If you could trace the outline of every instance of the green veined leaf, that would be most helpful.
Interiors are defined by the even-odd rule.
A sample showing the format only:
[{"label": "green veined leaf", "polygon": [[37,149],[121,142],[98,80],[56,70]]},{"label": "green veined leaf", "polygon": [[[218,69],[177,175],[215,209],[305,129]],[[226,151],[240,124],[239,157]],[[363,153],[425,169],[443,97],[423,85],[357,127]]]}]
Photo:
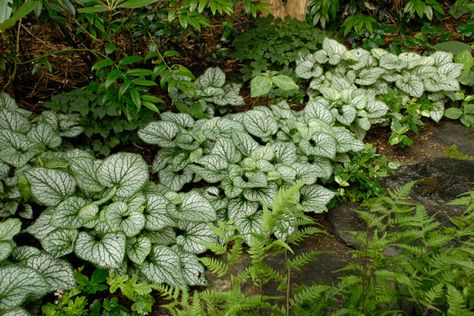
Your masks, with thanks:
[{"label": "green veined leaf", "polygon": [[54,209],[49,208],[42,212],[39,217],[38,217],[34,223],[26,228],[26,232],[27,232],[32,235],[39,240],[41,240],[47,236],[50,233],[56,229],[54,225],[52,223],[52,218],[54,210]]},{"label": "green veined leaf", "polygon": [[160,117],[162,121],[167,121],[175,124],[181,128],[185,129],[188,128],[192,128],[194,123],[194,119],[189,114],[183,113],[163,112]]},{"label": "green veined leaf", "polygon": [[335,158],[336,152],[336,142],[334,138],[330,135],[326,133],[319,133],[314,135],[311,141],[307,141],[303,140],[300,142],[299,146],[303,152],[307,155],[311,155],[323,157],[331,159]]},{"label": "green veined leaf", "polygon": [[12,241],[0,241],[0,263],[4,260],[8,258],[12,252],[14,247]]},{"label": "green veined leaf", "polygon": [[236,132],[232,134],[232,141],[235,145],[235,146],[243,155],[248,156],[250,155],[253,150],[259,146],[259,144],[248,134],[244,132]]},{"label": "green veined leaf", "polygon": [[127,243],[126,250],[128,258],[133,262],[140,265],[145,261],[146,257],[150,254],[152,246],[150,239],[144,236],[140,236],[136,238],[131,238],[127,239]]},{"label": "green veined leaf", "polygon": [[30,316],[31,314],[29,313],[24,309],[20,307],[15,307],[17,308],[9,309],[8,311],[4,311],[3,314],[3,316]]},{"label": "green veined leaf", "polygon": [[100,192],[104,190],[104,187],[100,183],[98,177],[98,172],[101,162],[100,160],[89,159],[83,158],[79,158],[75,159],[72,159],[70,163],[71,170],[74,175],[78,185],[82,190],[90,192]]},{"label": "green veined leaf", "polygon": [[262,234],[262,221],[263,221],[261,216],[257,216],[258,213],[254,215],[255,216],[245,218],[237,219],[235,224],[236,224],[241,235],[243,235],[248,244],[249,243],[250,243],[253,235],[257,235]]},{"label": "green veined leaf", "polygon": [[179,129],[175,123],[164,121],[157,122],[153,122],[149,124],[144,128],[138,131],[138,136],[145,142],[149,144],[155,144],[161,147],[170,148],[175,147],[174,140],[177,135],[178,135]]},{"label": "green veined leaf", "polygon": [[138,235],[145,226],[145,218],[143,214],[139,212],[135,211],[130,211],[126,203],[124,202],[114,202],[105,207],[104,212],[104,217],[107,223],[113,231],[120,231],[124,233],[128,237],[132,237]]},{"label": "green veined leaf", "polygon": [[14,110],[6,108],[0,107],[0,129],[4,129],[19,133],[27,133],[31,129],[31,125],[27,117]]},{"label": "green veined leaf", "polygon": [[180,220],[187,220],[195,222],[207,222],[216,220],[216,213],[210,202],[197,192],[192,191],[184,194],[183,200],[176,213]]},{"label": "green veined leaf", "polygon": [[190,223],[184,227],[183,226],[184,233],[176,237],[176,243],[181,246],[185,250],[189,252],[199,254],[204,252],[208,249],[203,243],[211,243],[217,241],[217,237],[212,231],[209,227],[207,223]]},{"label": "green veined leaf", "polygon": [[148,171],[148,166],[142,157],[138,154],[126,153],[117,153],[106,158],[101,164],[98,171],[98,178],[101,184],[107,187],[114,187],[117,191],[115,196],[122,197],[130,197],[142,188],[148,180],[149,176]]},{"label": "green veined leaf", "polygon": [[202,90],[203,89],[207,87],[211,87],[220,88],[224,86],[226,78],[225,74],[220,68],[216,67],[212,67],[207,69],[206,70],[202,75],[197,78],[195,84],[197,88]]},{"label": "green veined leaf", "polygon": [[273,149],[275,154],[275,159],[276,163],[279,163],[287,166],[291,166],[297,160],[296,147],[293,143],[276,143],[273,145]]},{"label": "green veined leaf", "polygon": [[300,191],[302,197],[301,206],[305,212],[314,212],[318,213],[328,211],[326,206],[335,195],[334,192],[322,186],[318,185],[311,185],[309,186],[304,186]]},{"label": "green veined leaf", "polygon": [[41,253],[42,252],[38,249],[34,247],[30,246],[16,246],[12,253],[12,258],[16,261],[23,261],[29,258],[30,257]]},{"label": "green veined leaf", "polygon": [[261,138],[265,138],[270,136],[276,134],[278,130],[278,126],[276,120],[272,117],[270,117],[259,111],[251,110],[246,112],[244,119],[244,123],[245,127],[250,134]]},{"label": "green veined leaf", "polygon": [[100,267],[107,268],[119,268],[124,258],[125,253],[126,239],[123,233],[108,233],[101,235],[93,236],[85,232],[80,232],[76,241],[75,253],[80,258],[90,262]]},{"label": "green veined leaf", "polygon": [[257,202],[248,201],[248,200],[240,198],[236,198],[229,201],[227,210],[229,218],[235,220],[241,218],[248,217],[254,215],[257,211],[259,207],[259,203]]},{"label": "green veined leaf", "polygon": [[204,286],[208,284],[205,278],[205,273],[203,265],[199,262],[197,257],[193,254],[184,252],[179,250],[178,254],[180,258],[183,276],[187,285],[194,286]]},{"label": "green veined leaf", "polygon": [[334,121],[334,117],[329,109],[329,105],[328,101],[323,98],[317,98],[309,101],[305,107],[304,111],[304,115],[307,120],[311,118],[316,118],[328,124],[332,124]]},{"label": "green veined leaf", "polygon": [[0,267],[0,287],[0,310],[4,310],[15,307],[23,303],[29,296],[41,296],[53,290],[39,274],[38,272],[28,267],[19,266],[15,265],[16,266],[6,266]]},{"label": "green veined leaf", "polygon": [[59,289],[68,290],[74,288],[76,284],[75,283],[72,267],[68,262],[60,259],[55,258],[47,253],[42,253],[37,255],[29,257],[26,261],[26,265],[32,268],[38,272],[43,278],[47,282],[51,289]]},{"label": "green veined leaf", "polygon": [[276,75],[278,76],[273,76],[271,80],[277,87],[285,91],[295,90],[299,89],[299,87],[294,81],[292,78],[286,75]]},{"label": "green veined leaf", "polygon": [[21,229],[21,222],[19,219],[15,218],[9,218],[0,223],[0,241],[9,241],[13,240],[13,237],[19,233]]},{"label": "green veined leaf", "polygon": [[27,135],[29,139],[36,143],[41,143],[45,145],[50,148],[55,148],[59,147],[62,141],[61,136],[48,124],[42,124],[40,123],[34,127],[29,131]]},{"label": "green veined leaf", "polygon": [[402,91],[413,97],[415,97],[420,98],[423,94],[424,90],[424,86],[422,80],[418,77],[415,75],[411,74],[411,75],[404,77],[403,77],[395,82],[396,86]]},{"label": "green veined leaf", "polygon": [[218,138],[214,146],[211,151],[211,154],[219,156],[224,158],[230,163],[237,163],[241,160],[242,156],[240,152],[236,149],[236,147],[233,142],[229,139],[225,138]]},{"label": "green veined leaf", "polygon": [[78,228],[82,226],[82,221],[79,215],[80,209],[86,206],[87,202],[83,198],[75,196],[67,198],[63,201],[57,206],[55,211],[52,216],[52,222],[55,227],[62,228]]},{"label": "green veined leaf", "polygon": [[277,188],[275,184],[273,183],[269,183],[267,187],[261,188],[244,189],[243,194],[244,198],[245,198],[250,201],[257,202],[258,202],[263,205],[270,206],[274,203],[273,202],[275,196],[277,192]]},{"label": "green veined leaf", "polygon": [[30,184],[32,196],[40,203],[47,206],[56,206],[63,200],[75,192],[76,183],[73,177],[64,171],[42,168],[32,168],[25,174]]},{"label": "green veined leaf", "polygon": [[41,244],[44,250],[55,257],[61,257],[71,253],[74,251],[75,242],[79,233],[77,229],[57,229],[51,232],[41,239]]},{"label": "green veined leaf", "polygon": [[174,250],[165,246],[157,245],[153,247],[151,254],[151,259],[149,262],[145,261],[141,267],[141,271],[146,278],[155,283],[164,283],[178,287],[184,287],[186,284],[180,266],[180,258]]},{"label": "green veined leaf", "polygon": [[13,147],[13,148],[21,151],[25,151],[27,150],[33,145],[31,141],[25,136],[21,134],[14,132],[10,130],[2,129],[0,129],[0,148],[6,148]]},{"label": "green veined leaf", "polygon": [[160,230],[168,226],[174,226],[175,222],[168,214],[168,209],[174,210],[175,206],[162,196],[157,194],[151,194],[147,196],[147,206],[144,212],[145,217],[146,221],[145,224],[145,228],[149,230],[154,231]]},{"label": "green veined leaf", "polygon": [[169,166],[158,172],[159,176],[161,184],[162,184],[168,188],[173,191],[180,191],[186,183],[192,182],[193,177],[193,173],[188,167],[178,172],[173,171],[173,169]]}]

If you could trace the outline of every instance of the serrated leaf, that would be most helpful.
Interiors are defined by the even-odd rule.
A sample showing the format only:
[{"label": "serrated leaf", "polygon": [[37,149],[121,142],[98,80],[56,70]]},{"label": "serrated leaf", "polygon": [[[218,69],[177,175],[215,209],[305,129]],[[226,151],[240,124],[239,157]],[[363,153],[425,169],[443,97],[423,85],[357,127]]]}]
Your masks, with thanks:
[{"label": "serrated leaf", "polygon": [[21,222],[19,219],[15,218],[9,218],[0,223],[0,241],[9,241],[13,239],[13,237],[19,233],[21,229]]},{"label": "serrated leaf", "polygon": [[424,90],[424,86],[422,81],[418,76],[411,74],[409,76],[403,77],[395,82],[396,86],[402,91],[413,97],[415,97],[420,98],[423,94]]},{"label": "serrated leaf", "polygon": [[41,244],[45,251],[46,251],[55,257],[61,257],[71,253],[74,251],[75,242],[79,233],[77,229],[69,229],[57,229],[51,232],[41,239]]},{"label": "serrated leaf", "polygon": [[16,266],[5,266],[0,268],[0,310],[4,310],[15,307],[21,304],[30,296],[41,296],[52,290],[43,278],[34,270],[28,267]]},{"label": "serrated leaf", "polygon": [[285,91],[295,90],[299,89],[299,87],[294,81],[292,78],[286,75],[278,75],[272,77],[272,82],[279,88]]},{"label": "serrated leaf", "polygon": [[26,261],[26,265],[32,268],[38,272],[43,278],[47,282],[51,289],[59,289],[68,290],[74,288],[76,284],[75,283],[72,267],[68,262],[60,259],[55,258],[47,253],[42,253],[37,255],[29,257]]},{"label": "serrated leaf", "polygon": [[184,227],[183,226],[184,233],[176,237],[176,243],[181,246],[185,250],[189,252],[199,254],[204,252],[208,249],[203,243],[212,243],[217,241],[216,235],[212,231],[209,227],[207,223],[190,223]]},{"label": "serrated leaf", "polygon": [[50,148],[56,148],[60,146],[62,141],[61,137],[58,132],[57,132],[48,124],[43,123],[43,124],[40,123],[34,127],[29,131],[27,135],[30,140],[36,143],[41,143]]},{"label": "serrated leaf", "polygon": [[201,195],[194,191],[192,191],[184,194],[183,200],[176,213],[176,214],[180,220],[188,220],[194,222],[207,222],[216,220],[216,213],[210,202]]},{"label": "serrated leaf", "polygon": [[72,159],[70,164],[71,170],[75,177],[78,185],[82,190],[90,192],[100,192],[104,190],[104,188],[101,184],[98,178],[98,172],[101,162],[102,161],[97,160],[82,158],[78,158],[76,159]]},{"label": "serrated leaf", "polygon": [[168,226],[174,226],[175,222],[168,214],[168,209],[173,209],[176,207],[161,195],[155,194],[151,194],[147,196],[147,206],[144,213],[146,221],[145,222],[145,228],[149,230],[154,231],[160,230]]},{"label": "serrated leaf", "polygon": [[52,222],[55,227],[62,228],[78,228],[82,226],[82,221],[79,216],[79,210],[84,207],[87,203],[84,199],[76,196],[68,197],[57,206],[55,211],[52,216]]},{"label": "serrated leaf", "polygon": [[138,154],[126,153],[117,153],[106,158],[101,164],[98,171],[98,178],[101,184],[107,187],[114,187],[116,190],[116,196],[121,197],[130,197],[142,188],[148,180],[149,175],[148,172],[148,166],[142,157]]},{"label": "serrated leaf", "polygon": [[47,206],[56,206],[67,197],[71,195],[75,192],[76,183],[73,177],[69,174],[63,171],[43,168],[32,168],[25,174],[30,184],[32,196],[40,203]]},{"label": "serrated leaf", "polygon": [[132,239],[127,239],[127,243],[126,250],[128,258],[137,265],[141,265],[145,261],[146,257],[150,254],[152,246],[150,239],[144,236],[140,236]]},{"label": "serrated leaf", "polygon": [[179,132],[179,127],[175,123],[167,121],[159,121],[157,122],[153,122],[149,124],[144,128],[140,129],[138,132],[138,136],[146,143],[159,145],[160,147],[169,148],[175,147],[174,140]]},{"label": "serrated leaf", "polygon": [[93,236],[85,232],[80,232],[76,241],[75,254],[82,259],[90,262],[100,267],[107,268],[119,268],[124,258],[125,253],[126,239],[124,233],[107,233],[102,236]]},{"label": "serrated leaf", "polygon": [[145,216],[141,213],[137,211],[132,211],[128,209],[128,205],[124,202],[115,202],[105,207],[104,212],[104,217],[107,223],[113,231],[120,231],[124,233],[128,237],[132,237],[138,235],[145,226]]},{"label": "serrated leaf", "polygon": [[172,249],[165,246],[157,245],[152,248],[151,259],[149,262],[144,262],[141,267],[141,271],[146,278],[152,282],[159,284],[160,283],[164,283],[178,287],[183,287],[186,285],[180,266],[181,260],[177,253]]}]

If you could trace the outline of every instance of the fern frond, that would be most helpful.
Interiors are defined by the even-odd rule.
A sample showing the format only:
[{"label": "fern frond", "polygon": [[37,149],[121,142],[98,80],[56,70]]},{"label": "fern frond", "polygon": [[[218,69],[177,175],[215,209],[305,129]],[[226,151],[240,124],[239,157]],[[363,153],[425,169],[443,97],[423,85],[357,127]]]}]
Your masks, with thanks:
[{"label": "fern frond", "polygon": [[162,284],[152,284],[151,287],[155,290],[159,292],[162,298],[166,300],[172,300],[176,299],[180,296],[181,292],[181,290],[172,286],[166,284],[160,283]]},{"label": "fern frond", "polygon": [[293,306],[297,305],[301,305],[302,303],[315,300],[321,296],[324,292],[331,288],[330,286],[317,284],[307,287],[309,286],[302,286],[294,290],[295,294],[294,295],[290,300],[290,304]]},{"label": "fern frond", "polygon": [[238,239],[240,240],[235,240],[230,251],[227,256],[227,260],[229,265],[232,265],[237,259],[241,257],[243,250],[243,245],[242,240]]},{"label": "fern frond", "polygon": [[404,244],[396,244],[397,247],[406,251],[412,254],[419,255],[425,255],[427,254],[427,250],[423,247]]},{"label": "fern frond", "polygon": [[434,304],[435,300],[444,296],[445,295],[444,290],[444,285],[443,283],[439,283],[429,289],[425,294],[424,299],[427,303],[431,305]]},{"label": "fern frond", "polygon": [[449,284],[447,286],[448,291],[447,295],[448,309],[447,314],[452,316],[459,315],[463,315],[470,316],[474,315],[474,312],[467,310],[466,307],[465,302],[466,304],[465,299],[463,295],[458,289],[453,286]]},{"label": "fern frond", "polygon": [[412,190],[414,186],[418,181],[412,181],[402,186],[397,188],[392,192],[389,191],[391,196],[394,198],[404,199],[404,200],[408,198],[410,193]]},{"label": "fern frond", "polygon": [[228,264],[219,259],[207,257],[202,257],[198,259],[201,263],[213,273],[220,277],[223,277],[227,272],[229,268]]},{"label": "fern frond", "polygon": [[291,269],[299,270],[308,264],[318,255],[325,252],[317,251],[310,251],[305,253],[298,255],[295,257],[288,260],[288,264]]},{"label": "fern frond", "polygon": [[227,251],[227,244],[222,244],[214,242],[201,242],[206,248],[217,255],[221,255],[226,253]]},{"label": "fern frond", "polygon": [[291,244],[296,245],[301,243],[302,241],[311,236],[320,233],[324,233],[322,230],[316,227],[312,226],[308,226],[301,229],[299,229],[292,234],[288,237],[288,242]]}]

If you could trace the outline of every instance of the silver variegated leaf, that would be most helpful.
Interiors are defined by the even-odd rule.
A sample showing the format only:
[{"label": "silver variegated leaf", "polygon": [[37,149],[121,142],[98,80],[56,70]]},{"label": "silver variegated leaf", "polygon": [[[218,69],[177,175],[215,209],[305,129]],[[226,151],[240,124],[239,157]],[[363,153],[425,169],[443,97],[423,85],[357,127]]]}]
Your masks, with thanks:
[{"label": "silver variegated leaf", "polygon": [[0,152],[0,159],[4,161],[6,163],[14,167],[19,168],[24,166],[36,156],[37,156],[38,152],[34,151],[29,151],[23,152],[18,150],[14,148],[7,148],[1,151]]},{"label": "silver variegated leaf", "polygon": [[233,178],[232,180],[235,187],[239,187],[244,189],[247,188],[263,188],[267,186],[267,181],[266,177],[264,173],[259,171],[256,172],[246,171],[243,176],[238,176]]},{"label": "silver variegated leaf", "polygon": [[138,132],[138,136],[146,143],[151,144],[155,144],[165,148],[172,148],[176,146],[174,141],[180,130],[178,126],[175,123],[167,121],[159,121],[157,122],[153,122],[149,124],[144,128],[140,129]]},{"label": "silver variegated leaf", "polygon": [[299,181],[303,181],[307,184],[312,184],[316,182],[318,178],[322,176],[322,175],[319,169],[311,164],[307,163],[296,163],[292,165],[292,167],[296,173],[296,180]]},{"label": "silver variegated leaf", "polygon": [[247,112],[244,118],[244,125],[247,130],[250,134],[260,138],[266,138],[276,134],[278,130],[278,126],[276,121],[272,116],[268,116],[263,113],[255,110],[251,110]]},{"label": "silver variegated leaf", "polygon": [[35,143],[41,143],[50,148],[56,148],[60,146],[62,141],[61,136],[48,124],[44,123],[40,123],[34,127],[29,131],[27,135],[29,139]]},{"label": "silver variegated leaf", "polygon": [[336,152],[336,142],[334,138],[330,135],[326,133],[319,133],[314,135],[311,141],[302,140],[299,145],[302,151],[307,155],[311,155],[323,157],[331,159],[335,158]]},{"label": "silver variegated leaf", "polygon": [[145,218],[145,227],[147,230],[156,231],[160,230],[168,226],[174,226],[175,222],[168,214],[168,209],[175,210],[175,206],[172,204],[165,198],[161,195],[157,194],[151,194],[147,196],[147,206],[144,212]]},{"label": "silver variegated leaf", "polygon": [[14,110],[0,107],[0,129],[4,129],[19,133],[27,133],[31,129],[31,125],[27,117]]},{"label": "silver variegated leaf", "polygon": [[412,74],[409,75],[401,78],[395,82],[397,88],[411,96],[419,98],[423,95],[424,89],[423,81],[417,76]]},{"label": "silver variegated leaf", "polygon": [[183,226],[184,233],[176,237],[176,243],[180,246],[185,250],[189,252],[199,254],[204,252],[208,249],[203,243],[213,243],[217,241],[217,237],[212,231],[207,223],[190,223],[184,227]]},{"label": "silver variegated leaf", "polygon": [[334,131],[333,135],[336,141],[336,146],[338,154],[339,153],[345,153],[352,150],[353,146],[357,141],[357,140],[347,129],[343,128],[334,128],[333,131]]},{"label": "silver variegated leaf", "polygon": [[124,233],[128,237],[132,237],[138,235],[145,226],[145,216],[141,213],[137,211],[129,211],[128,206],[125,202],[115,202],[105,207],[104,212],[104,217],[107,223],[113,231],[120,231]]},{"label": "silver variegated leaf", "polygon": [[126,153],[118,153],[105,158],[98,169],[98,178],[101,184],[107,187],[112,187],[116,189],[116,196],[121,197],[130,197],[142,188],[147,182],[149,177],[148,170],[148,166],[142,157],[138,154]]},{"label": "silver variegated leaf", "polygon": [[434,65],[438,67],[449,63],[452,63],[453,59],[453,54],[449,52],[439,51],[434,52],[436,53],[431,54],[431,56],[430,57],[434,59]]},{"label": "silver variegated leaf", "polygon": [[31,141],[24,135],[19,133],[14,132],[10,130],[4,129],[0,129],[0,148],[7,148],[11,147],[18,150],[22,151],[26,151],[27,150],[33,145]]},{"label": "silver variegated leaf", "polygon": [[296,75],[300,78],[307,79],[316,78],[320,77],[323,73],[323,68],[319,65],[315,63],[312,61],[307,60],[297,63],[297,65],[295,71]]},{"label": "silver variegated leaf", "polygon": [[304,110],[304,115],[307,120],[312,118],[316,118],[328,124],[332,124],[334,122],[334,118],[332,114],[329,109],[329,105],[328,101],[323,98],[319,97],[309,101],[306,106]]},{"label": "silver variegated leaf", "polygon": [[40,240],[43,248],[47,252],[55,257],[59,257],[64,256],[73,252],[74,250],[75,242],[79,233],[77,229],[69,229],[57,229],[51,232]]},{"label": "silver variegated leaf", "polygon": [[327,211],[326,206],[335,195],[334,192],[322,186],[318,185],[310,185],[308,186],[304,186],[300,191],[302,197],[301,206],[305,212],[314,212],[318,213]]},{"label": "silver variegated leaf", "polygon": [[341,111],[341,114],[337,113],[337,111],[334,111],[335,116],[338,121],[343,124],[349,126],[354,120],[357,114],[357,110],[352,106],[348,104],[347,104],[342,107]]},{"label": "silver variegated leaf", "polygon": [[275,154],[272,146],[271,145],[268,145],[264,146],[260,146],[254,149],[251,153],[250,157],[255,160],[262,160],[271,161],[274,157]]},{"label": "silver variegated leaf", "polygon": [[145,261],[146,257],[150,254],[152,246],[150,239],[144,236],[140,236],[136,238],[131,238],[127,239],[127,243],[126,248],[127,257],[133,262],[138,265],[141,265]]},{"label": "silver variegated leaf", "polygon": [[297,159],[296,150],[296,146],[292,143],[287,142],[289,143],[277,143],[273,144],[273,148],[275,155],[275,159],[276,163],[279,163],[284,165],[291,166]]},{"label": "silver variegated leaf", "polygon": [[199,166],[191,166],[190,168],[197,176],[201,178],[205,181],[209,183],[217,183],[221,181],[226,177],[225,173],[213,171]]},{"label": "silver variegated leaf", "polygon": [[41,253],[42,252],[38,249],[34,247],[30,246],[16,246],[12,253],[12,258],[16,261],[23,261],[29,258],[29,257],[37,255]]},{"label": "silver variegated leaf", "polygon": [[459,90],[459,83],[456,79],[452,79],[447,77],[436,76],[431,78],[423,80],[423,82],[426,90],[431,92],[448,91],[455,91]]},{"label": "silver variegated leaf", "polygon": [[15,307],[15,308],[4,311],[2,313],[3,316],[31,316],[31,314],[24,309],[20,307]]},{"label": "silver variegated leaf", "polygon": [[[329,64],[334,65],[338,64],[340,59],[347,50],[345,46],[334,40],[329,38],[325,38],[322,45],[323,49],[327,54],[329,58]],[[334,56],[339,56],[339,61],[338,59],[334,59]]]},{"label": "silver variegated leaf", "polygon": [[19,233],[21,229],[21,222],[19,219],[15,218],[9,218],[0,223],[0,241],[9,241],[13,239],[13,237]]},{"label": "silver variegated leaf", "polygon": [[177,253],[172,248],[165,246],[157,245],[152,248],[151,255],[151,259],[149,262],[145,261],[141,267],[141,271],[146,278],[152,282],[157,283],[164,283],[178,287],[184,287],[186,284],[181,268],[181,260]]},{"label": "silver variegated leaf", "polygon": [[76,196],[71,197],[67,198],[63,201],[56,207],[56,210],[53,214],[52,218],[52,222],[55,227],[62,228],[79,228],[82,224],[82,220],[79,216],[79,211],[88,204],[84,199]]},{"label": "silver variegated leaf", "polygon": [[13,250],[14,246],[12,241],[0,241],[0,262],[1,262],[9,257]]},{"label": "silver variegated leaf", "polygon": [[226,159],[229,163],[238,163],[242,158],[242,157],[241,153],[237,150],[235,145],[230,139],[224,138],[218,138],[214,146],[211,151],[211,155],[216,155]]},{"label": "silver variegated leaf", "polygon": [[245,218],[237,219],[235,224],[236,224],[240,233],[245,239],[248,244],[251,244],[252,236],[262,234],[262,223],[263,221],[261,215],[260,217],[258,213],[253,216]]},{"label": "silver variegated leaf", "polygon": [[206,70],[202,75],[197,78],[195,84],[198,89],[203,89],[207,87],[215,87],[219,88],[224,86],[226,77],[225,78],[225,74],[220,68],[216,67],[212,67],[207,69]]},{"label": "silver variegated leaf", "polygon": [[42,253],[37,255],[30,257],[25,261],[26,265],[32,268],[38,272],[52,289],[59,289],[68,290],[74,288],[76,284],[75,283],[72,267],[66,260],[58,259],[46,253]]},{"label": "silver variegated leaf", "polygon": [[260,145],[248,134],[244,132],[236,132],[232,134],[232,140],[235,145],[236,148],[245,156],[250,156],[251,152]]},{"label": "silver variegated leaf", "polygon": [[104,190],[104,188],[100,182],[98,178],[98,172],[101,162],[100,160],[89,159],[85,158],[79,158],[75,159],[72,159],[70,163],[71,170],[75,177],[78,185],[82,190],[90,192],[100,192]]},{"label": "silver variegated leaf", "polygon": [[193,254],[182,251],[177,251],[181,261],[181,268],[186,284],[193,286],[204,286],[208,284],[205,278],[205,273],[203,265],[199,262],[197,257]]},{"label": "silver variegated leaf", "polygon": [[176,213],[177,218],[181,220],[187,220],[195,222],[207,222],[216,220],[216,213],[210,202],[206,199],[200,194],[194,191],[182,194],[184,195],[183,200]]},{"label": "silver variegated leaf", "polygon": [[259,203],[240,198],[230,199],[227,210],[229,218],[235,220],[237,219],[251,216],[256,213],[259,207]]},{"label": "silver variegated leaf", "polygon": [[171,112],[167,111],[169,112],[164,112],[160,114],[161,121],[166,121],[171,122],[175,124],[184,129],[192,128],[194,123],[194,119],[188,114],[184,113],[175,113]]},{"label": "silver variegated leaf", "polygon": [[378,67],[374,67],[372,68],[364,69],[359,73],[358,77],[355,81],[356,84],[364,86],[371,85],[373,85],[382,75],[386,73],[386,70],[382,68]]},{"label": "silver variegated leaf", "polygon": [[40,203],[47,206],[56,206],[63,200],[75,192],[76,183],[74,178],[69,174],[63,171],[43,168],[32,168],[25,174],[30,184],[32,196]]},{"label": "silver variegated leaf", "polygon": [[90,262],[100,267],[107,268],[119,268],[125,256],[126,238],[123,233],[107,233],[102,236],[93,236],[86,232],[80,232],[76,241],[75,254],[82,259]]},{"label": "silver variegated leaf", "polygon": [[56,229],[55,227],[52,223],[52,215],[54,211],[54,209],[46,209],[46,210],[42,212],[36,221],[31,225],[26,228],[26,232],[27,232],[35,237],[36,239],[41,240],[47,236],[48,234]]},{"label": "silver variegated leaf", "polygon": [[270,206],[273,204],[273,201],[277,192],[277,188],[276,184],[272,183],[269,183],[267,187],[261,188],[244,189],[243,194],[244,198],[245,198],[250,201],[257,202],[263,205]]},{"label": "silver variegated leaf", "polygon": [[381,101],[377,101],[373,100],[368,102],[366,107],[366,111],[368,112],[367,118],[379,118],[385,116],[388,111],[388,107],[385,103]]},{"label": "silver variegated leaf", "polygon": [[463,70],[464,66],[463,64],[449,63],[442,65],[437,69],[440,76],[445,77],[452,79],[457,79],[461,74]]},{"label": "silver variegated leaf", "polygon": [[167,167],[158,173],[160,180],[161,184],[162,184],[168,188],[173,191],[180,191],[186,183],[190,183],[193,178],[193,173],[188,167],[178,172],[173,171],[171,167]]},{"label": "silver variegated leaf", "polygon": [[146,231],[146,230],[142,232],[141,236],[144,236],[150,239],[151,243],[155,245],[170,245],[175,243],[176,239],[176,234],[173,228],[169,227],[167,227],[162,230],[158,231]]},{"label": "silver variegated leaf", "polygon": [[16,307],[21,304],[30,296],[41,296],[53,290],[43,278],[34,269],[27,267],[15,265],[6,266],[0,267],[0,310],[5,310]]}]

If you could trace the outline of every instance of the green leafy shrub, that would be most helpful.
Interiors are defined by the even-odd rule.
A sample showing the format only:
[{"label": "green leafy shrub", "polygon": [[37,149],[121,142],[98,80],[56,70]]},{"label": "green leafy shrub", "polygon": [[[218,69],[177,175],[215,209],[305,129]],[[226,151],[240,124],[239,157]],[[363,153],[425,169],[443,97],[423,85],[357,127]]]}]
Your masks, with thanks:
[{"label": "green leafy shrub", "polygon": [[291,65],[298,57],[298,50],[304,49],[315,50],[319,47],[324,37],[324,33],[305,22],[292,19],[279,20],[275,20],[271,17],[257,19],[254,27],[236,37],[233,43],[235,50],[234,56],[238,59],[246,62],[247,66],[242,69],[244,82],[252,78],[261,73],[272,70],[287,72],[291,69]]}]

